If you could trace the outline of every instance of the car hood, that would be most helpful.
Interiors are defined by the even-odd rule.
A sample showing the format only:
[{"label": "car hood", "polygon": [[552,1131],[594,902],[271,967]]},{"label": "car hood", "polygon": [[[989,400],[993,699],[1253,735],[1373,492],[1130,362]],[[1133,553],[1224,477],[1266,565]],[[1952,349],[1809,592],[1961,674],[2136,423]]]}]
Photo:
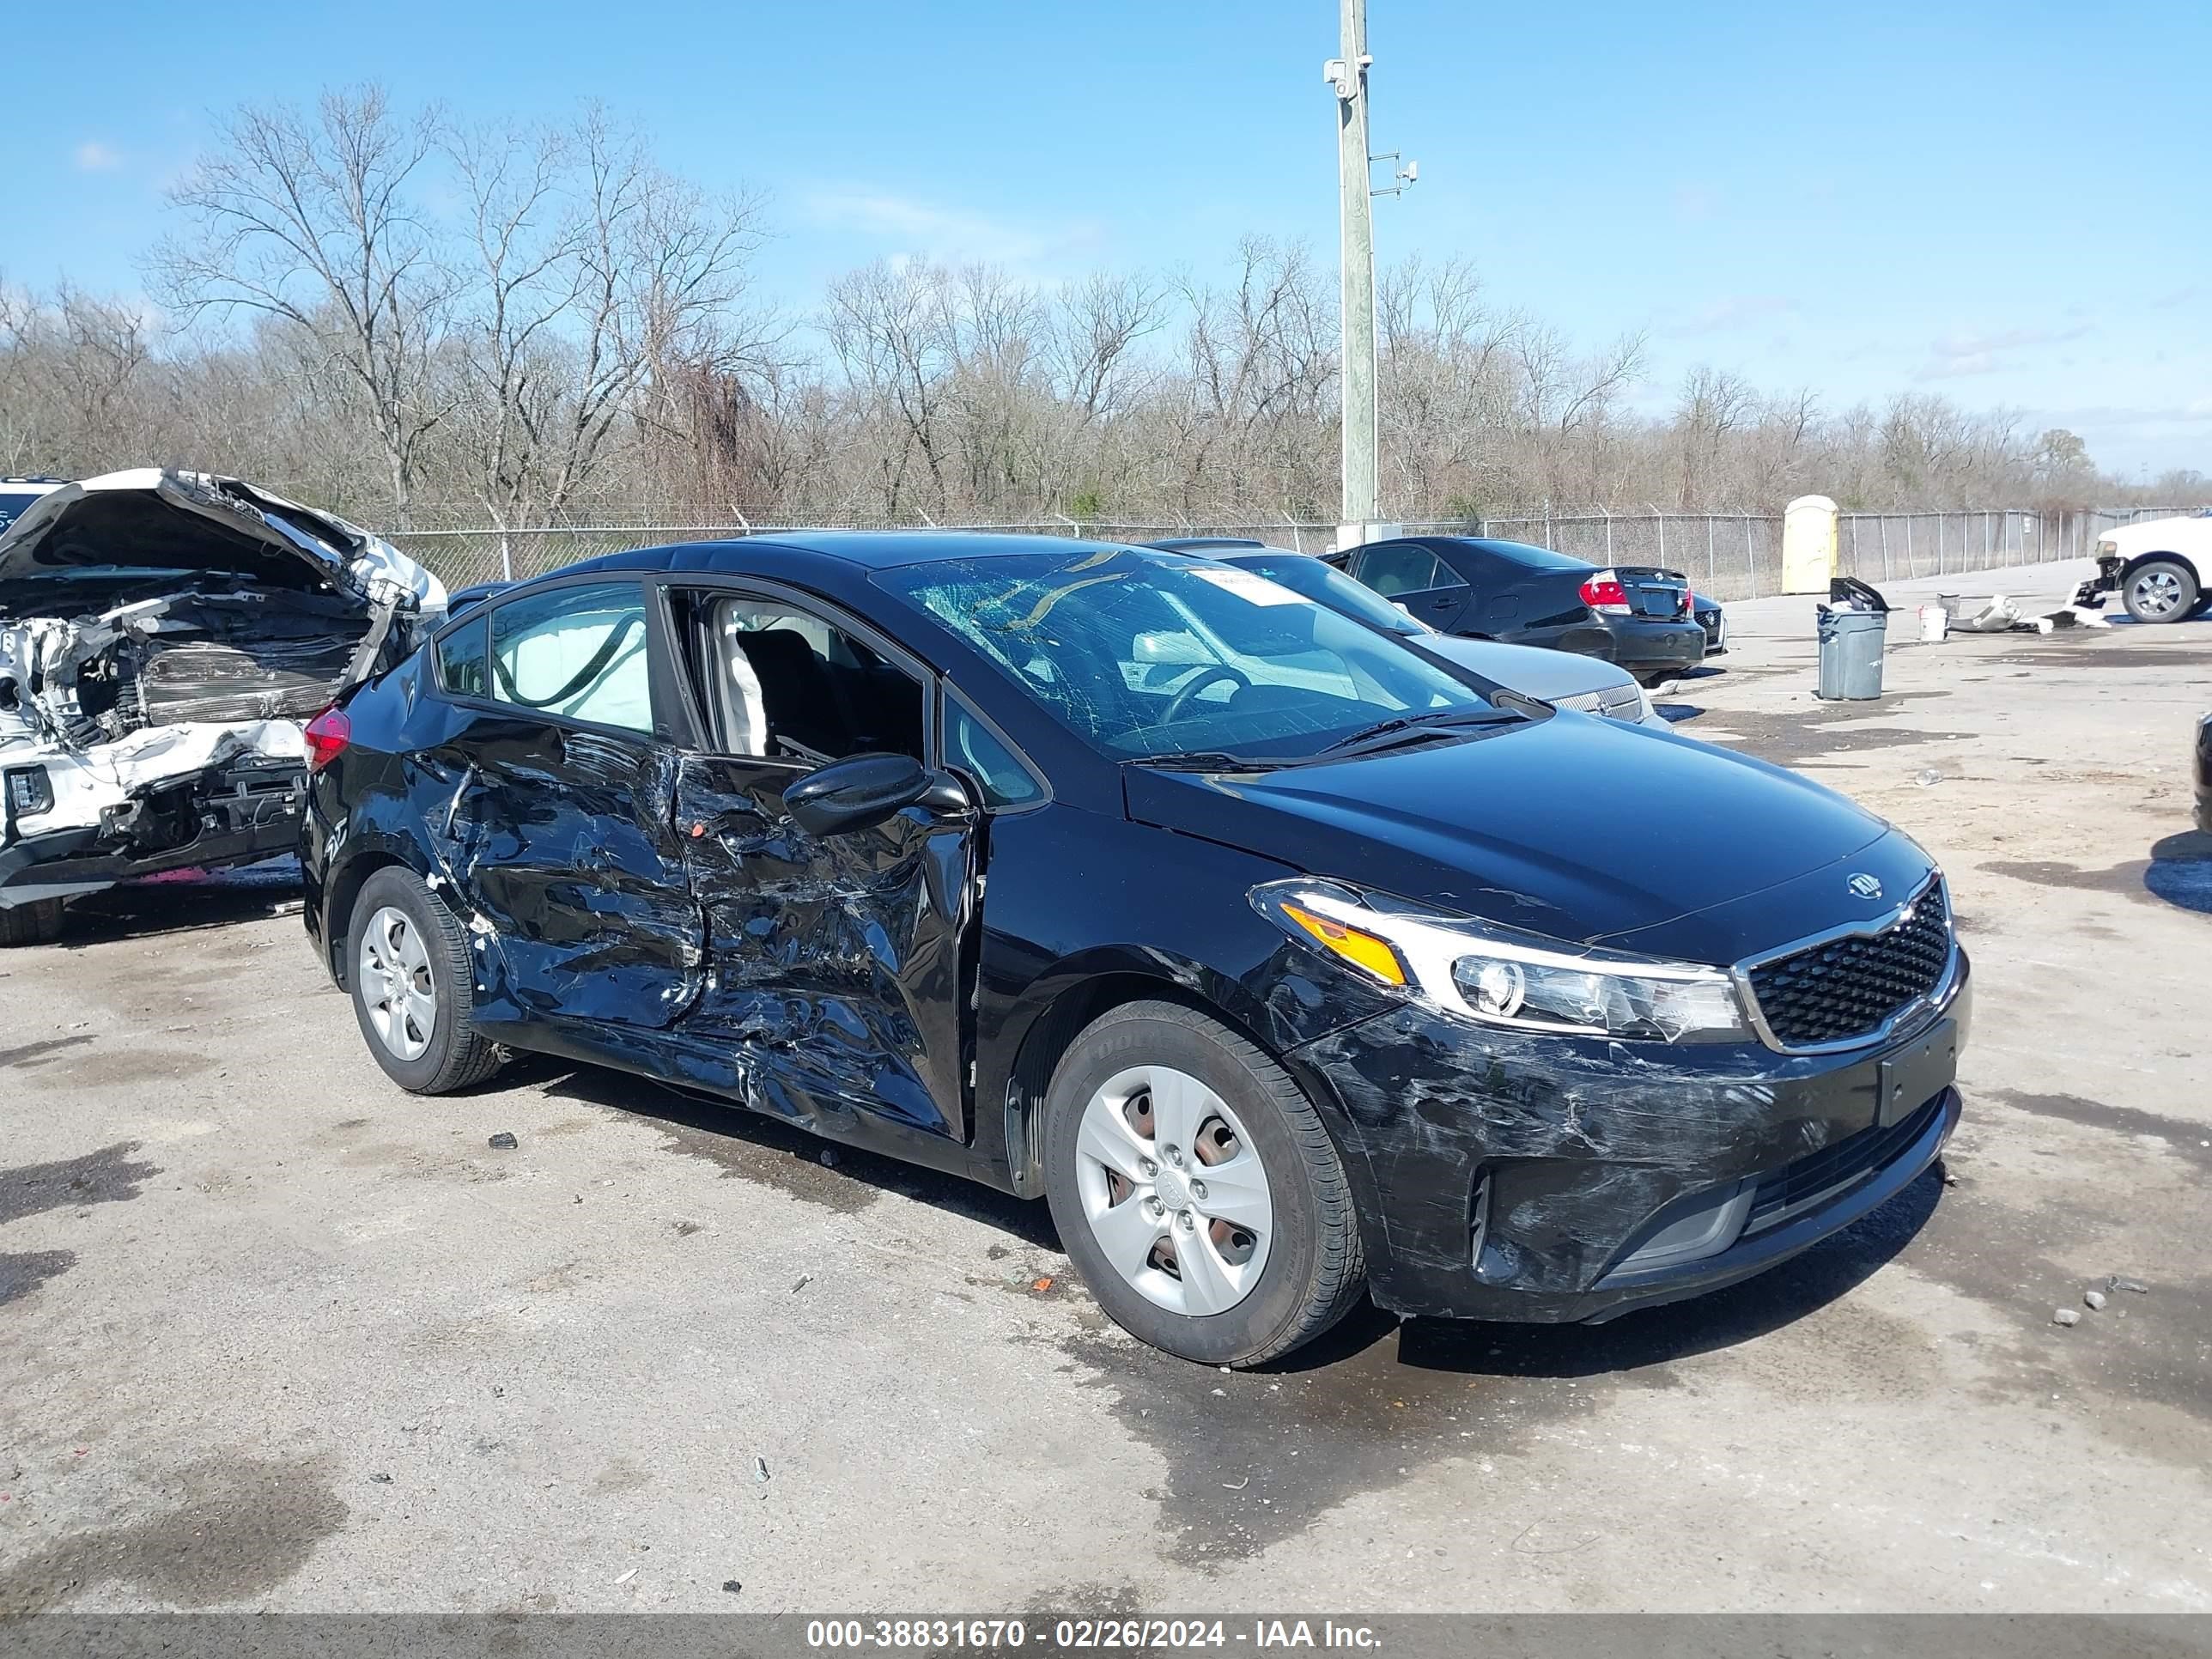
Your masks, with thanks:
[{"label": "car hood", "polygon": [[2178,552],[2198,556],[2212,550],[2212,518],[2200,515],[2178,515],[2160,519],[2139,520],[2101,531],[2097,540],[2112,543],[2123,556],[2132,558],[2148,552]]},{"label": "car hood", "polygon": [[1563,712],[1474,738],[1261,773],[1183,773],[1138,765],[1124,769],[1128,811],[1139,821],[1247,849],[1303,871],[1565,940],[1624,943],[1654,955],[1729,963],[1863,915],[1845,883],[1864,869],[1893,896],[1918,884],[1930,868],[1919,848],[1841,795],[1776,766],[1642,726]]},{"label": "car hood", "polygon": [[1601,659],[1578,653],[1496,641],[1464,639],[1438,633],[1409,637],[1409,643],[1506,688],[1548,701],[1621,687],[1635,686],[1629,672]]},{"label": "car hood", "polygon": [[380,585],[411,592],[422,612],[442,611],[446,595],[437,578],[386,542],[331,515],[303,507],[237,478],[148,468],[103,475],[55,489],[28,506],[0,536],[0,615],[25,616],[53,611],[43,597],[50,589],[105,572],[202,572],[240,577],[262,586],[301,591],[333,590],[366,600]]}]

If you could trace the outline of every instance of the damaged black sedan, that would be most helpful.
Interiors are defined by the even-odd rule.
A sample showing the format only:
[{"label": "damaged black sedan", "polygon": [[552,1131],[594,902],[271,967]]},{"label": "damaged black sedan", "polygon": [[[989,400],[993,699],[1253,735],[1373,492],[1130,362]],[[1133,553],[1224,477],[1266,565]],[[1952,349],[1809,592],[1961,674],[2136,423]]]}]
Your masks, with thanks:
[{"label": "damaged black sedan", "polygon": [[64,483],[42,479],[0,533],[0,945],[40,943],[58,933],[66,902],[127,879],[181,868],[235,866],[293,851],[305,778],[304,723],[347,688],[405,657],[443,612],[443,588],[414,561],[369,533],[232,477],[148,468]]},{"label": "damaged black sedan", "polygon": [[1968,981],[1939,872],[1910,839],[1810,781],[1712,746],[1477,687],[1432,659],[1249,571],[1148,550],[1017,537],[816,534],[630,551],[496,592],[317,722],[304,848],[307,927],[387,1074],[426,1094],[481,1081],[514,1048],[612,1065],[1050,1204],[1062,1241],[1103,1308],[1138,1337],[1194,1360],[1249,1364],[1310,1341],[1363,1296],[1404,1314],[1547,1322],[1597,1320],[1738,1280],[1802,1249],[1887,1200],[1931,1164],[1955,1124]]}]

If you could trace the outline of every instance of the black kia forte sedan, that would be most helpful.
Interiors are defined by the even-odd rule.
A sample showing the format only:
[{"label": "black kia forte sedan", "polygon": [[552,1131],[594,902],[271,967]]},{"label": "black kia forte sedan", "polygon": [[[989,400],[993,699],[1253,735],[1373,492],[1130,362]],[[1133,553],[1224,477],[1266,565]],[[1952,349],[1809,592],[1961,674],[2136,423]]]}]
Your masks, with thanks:
[{"label": "black kia forte sedan", "polygon": [[1311,604],[1257,574],[1162,551],[1039,538],[818,533],[621,553],[496,592],[312,724],[306,923],[386,1073],[423,1094],[477,1082],[513,1048],[599,1061],[1050,1203],[1064,1244],[1104,1309],[1139,1337],[1194,1360],[1243,1364],[1283,1353],[1324,1330],[1364,1293],[1400,1313],[1547,1322],[1595,1320],[1737,1280],[1802,1249],[1890,1198],[1933,1160],[1955,1123],[1968,983],[1940,875],[1916,844],[1836,794],[1785,771],[1659,731],[1478,690],[1393,636]]}]

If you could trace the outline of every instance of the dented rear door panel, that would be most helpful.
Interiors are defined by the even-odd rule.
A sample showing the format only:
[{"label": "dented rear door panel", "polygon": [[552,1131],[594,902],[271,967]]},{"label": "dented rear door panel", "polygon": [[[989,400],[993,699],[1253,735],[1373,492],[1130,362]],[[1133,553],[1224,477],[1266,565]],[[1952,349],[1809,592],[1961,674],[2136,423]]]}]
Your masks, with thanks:
[{"label": "dented rear door panel", "polygon": [[871,829],[826,838],[807,835],[782,808],[782,792],[809,769],[779,760],[693,756],[681,762],[676,812],[693,892],[703,914],[708,969],[702,989],[679,1029],[686,1038],[732,1046],[755,1108],[809,1124],[859,1111],[965,1142],[970,932],[975,919],[975,834],[914,808]]},{"label": "dented rear door panel", "polygon": [[421,757],[425,774],[451,792],[441,806],[426,801],[425,826],[468,907],[498,936],[517,1002],[541,1016],[660,1029],[671,1025],[695,1000],[703,978],[699,908],[693,900],[673,822],[677,751],[656,741],[501,713],[477,712],[454,737]]}]

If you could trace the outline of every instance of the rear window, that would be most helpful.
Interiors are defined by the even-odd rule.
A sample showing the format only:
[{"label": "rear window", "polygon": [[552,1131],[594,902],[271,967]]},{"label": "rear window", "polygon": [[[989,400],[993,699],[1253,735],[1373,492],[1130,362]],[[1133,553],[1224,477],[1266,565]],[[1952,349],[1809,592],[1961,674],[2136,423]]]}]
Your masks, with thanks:
[{"label": "rear window", "polygon": [[1480,545],[1492,555],[1531,569],[1565,571],[1587,571],[1597,568],[1589,561],[1532,544],[1507,541],[1484,541]]},{"label": "rear window", "polygon": [[439,684],[448,695],[480,699],[487,696],[486,665],[486,622],[481,617],[445,635],[436,645]]}]

